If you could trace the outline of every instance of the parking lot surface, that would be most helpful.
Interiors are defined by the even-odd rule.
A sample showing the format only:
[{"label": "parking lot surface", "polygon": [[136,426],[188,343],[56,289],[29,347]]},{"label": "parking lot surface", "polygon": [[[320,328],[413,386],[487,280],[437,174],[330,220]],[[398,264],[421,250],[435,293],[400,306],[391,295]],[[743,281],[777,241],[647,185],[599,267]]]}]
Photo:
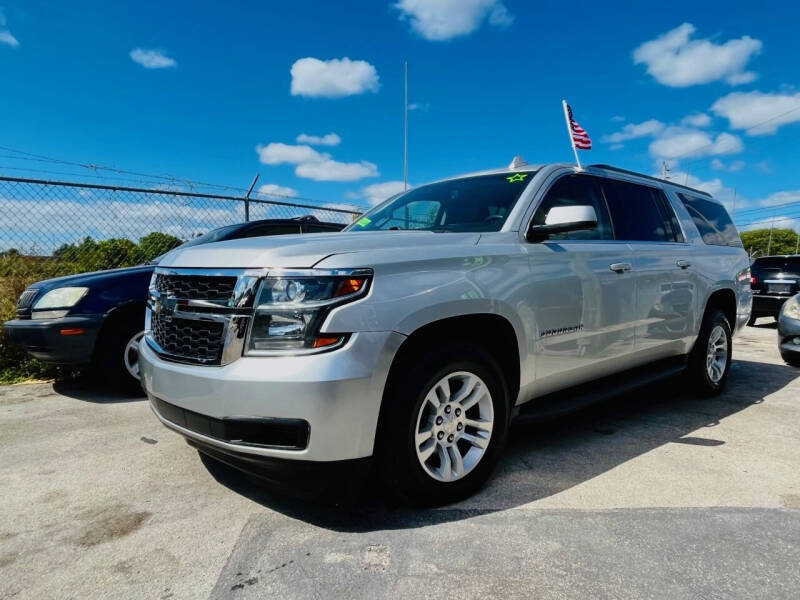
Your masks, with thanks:
[{"label": "parking lot surface", "polygon": [[357,504],[323,506],[279,496],[208,462],[207,467],[180,437],[160,426],[144,400],[115,396],[85,381],[0,387],[0,598],[334,598],[338,597],[667,598],[797,598],[800,579],[800,370],[784,365],[777,353],[775,329],[765,325],[747,328],[736,340],[728,391],[713,400],[685,396],[677,379],[664,382],[552,423],[516,427],[495,476],[481,492],[461,504],[430,510],[398,508],[368,487]]}]

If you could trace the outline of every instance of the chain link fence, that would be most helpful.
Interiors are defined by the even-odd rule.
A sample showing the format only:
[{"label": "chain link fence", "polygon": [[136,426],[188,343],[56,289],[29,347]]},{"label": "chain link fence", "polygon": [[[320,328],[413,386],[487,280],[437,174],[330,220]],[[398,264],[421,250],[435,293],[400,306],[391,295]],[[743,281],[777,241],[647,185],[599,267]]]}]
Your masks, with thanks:
[{"label": "chain link fence", "polygon": [[14,317],[17,297],[30,283],[47,278],[76,273],[135,265],[149,261],[178,245],[213,229],[247,220],[284,219],[312,216],[322,222],[345,224],[352,222],[359,213],[334,206],[304,204],[255,192],[251,198],[191,192],[173,188],[148,189],[6,177],[0,176],[0,322]]}]

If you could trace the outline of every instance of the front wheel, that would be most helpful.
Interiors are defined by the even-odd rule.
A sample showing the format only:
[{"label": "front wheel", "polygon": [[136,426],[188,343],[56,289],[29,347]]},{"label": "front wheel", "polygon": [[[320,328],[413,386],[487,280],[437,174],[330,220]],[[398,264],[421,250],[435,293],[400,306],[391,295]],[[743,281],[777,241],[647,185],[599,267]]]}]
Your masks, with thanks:
[{"label": "front wheel", "polygon": [[131,394],[138,394],[142,393],[139,370],[139,343],[144,335],[143,326],[144,316],[137,313],[119,318],[105,329],[98,345],[98,365],[107,384],[111,386]]},{"label": "front wheel", "polygon": [[502,372],[492,358],[478,346],[469,343],[430,352],[405,365],[405,372],[396,377],[387,392],[389,405],[382,431],[386,438],[380,445],[381,471],[389,487],[414,504],[435,505],[452,502],[469,496],[488,479],[498,458],[508,431],[509,397]]},{"label": "front wheel", "polygon": [[704,316],[699,335],[689,361],[688,375],[690,384],[694,391],[705,396],[713,396],[719,394],[724,388],[727,382],[730,369],[732,353],[732,338],[731,329],[727,319],[723,313],[717,309],[709,308]]}]

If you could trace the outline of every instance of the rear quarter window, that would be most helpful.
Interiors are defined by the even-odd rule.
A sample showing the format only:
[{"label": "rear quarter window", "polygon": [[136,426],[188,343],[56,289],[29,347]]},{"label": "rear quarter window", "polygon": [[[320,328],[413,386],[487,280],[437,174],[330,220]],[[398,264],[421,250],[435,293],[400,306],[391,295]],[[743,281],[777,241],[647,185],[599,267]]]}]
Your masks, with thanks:
[{"label": "rear quarter window", "polygon": [[699,232],[704,242],[709,245],[743,247],[739,234],[724,206],[715,202],[686,194],[678,194]]}]

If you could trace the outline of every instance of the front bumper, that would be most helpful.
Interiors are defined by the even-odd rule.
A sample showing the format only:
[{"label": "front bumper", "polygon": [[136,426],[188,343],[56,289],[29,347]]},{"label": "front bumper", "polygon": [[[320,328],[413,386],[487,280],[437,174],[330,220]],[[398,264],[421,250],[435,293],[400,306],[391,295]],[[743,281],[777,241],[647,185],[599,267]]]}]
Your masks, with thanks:
[{"label": "front bumper", "polygon": [[795,344],[794,339],[800,339],[800,320],[787,317],[785,314],[780,314],[778,321],[778,329],[779,349],[781,353],[787,353],[800,354],[800,344]]},{"label": "front bumper", "polygon": [[[6,322],[3,326],[4,339],[12,344],[21,346],[35,358],[49,363],[63,365],[82,365],[91,362],[94,352],[96,339],[103,322],[103,315],[87,315],[83,316],[68,316],[56,319],[19,319]],[[72,330],[73,334],[68,335],[61,334],[65,330]],[[83,333],[74,335],[75,330],[83,330]]]},{"label": "front bumper", "polygon": [[[345,346],[332,352],[303,356],[271,357],[242,357],[225,366],[197,366],[167,361],[158,356],[144,339],[140,346],[139,362],[141,378],[155,414],[164,425],[178,432],[210,454],[209,447],[228,456],[322,462],[339,461],[369,457],[372,453],[385,381],[394,355],[405,337],[397,332],[360,332],[352,335]],[[190,420],[171,419],[159,410],[160,402],[210,419],[213,423],[261,420],[305,421],[309,426],[305,448],[297,449],[226,440],[203,426],[192,426]]]}]

